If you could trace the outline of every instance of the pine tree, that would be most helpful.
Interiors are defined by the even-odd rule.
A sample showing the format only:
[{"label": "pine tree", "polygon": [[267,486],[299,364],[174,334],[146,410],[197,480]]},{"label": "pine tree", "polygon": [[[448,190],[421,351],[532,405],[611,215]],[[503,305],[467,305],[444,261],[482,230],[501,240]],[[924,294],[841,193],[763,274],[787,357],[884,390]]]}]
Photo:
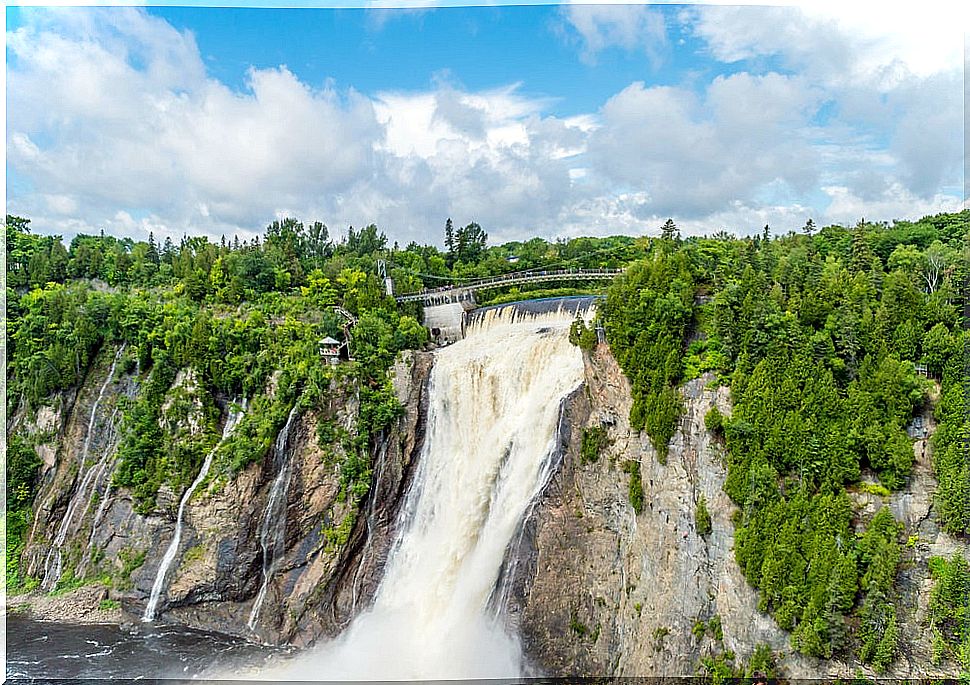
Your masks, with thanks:
[{"label": "pine tree", "polygon": [[852,233],[851,243],[850,266],[854,271],[868,271],[872,263],[874,256],[869,240],[869,225],[863,217]]},{"label": "pine tree", "polygon": [[175,249],[170,237],[166,237],[164,242],[161,256],[163,261],[169,264],[173,261]]},{"label": "pine tree", "polygon": [[152,231],[149,233],[148,249],[146,255],[147,259],[153,264],[158,265],[160,261],[157,245]]},{"label": "pine tree", "polygon": [[809,236],[812,236],[815,230],[815,225],[813,219],[809,218],[802,229],[803,233]]},{"label": "pine tree", "polygon": [[680,233],[674,221],[670,218],[668,218],[661,228],[661,238],[665,240],[678,241],[680,240]]},{"label": "pine tree", "polygon": [[445,227],[445,245],[449,254],[454,254],[455,250],[455,240],[452,219],[449,217],[446,222]]}]

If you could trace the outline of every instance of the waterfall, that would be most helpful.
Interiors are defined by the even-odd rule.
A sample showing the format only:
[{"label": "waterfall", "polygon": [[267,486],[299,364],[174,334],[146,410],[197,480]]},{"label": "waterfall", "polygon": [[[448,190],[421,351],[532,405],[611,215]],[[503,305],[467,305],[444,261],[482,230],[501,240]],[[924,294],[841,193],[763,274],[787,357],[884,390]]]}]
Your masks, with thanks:
[{"label": "waterfall", "polygon": [[[357,605],[360,576],[361,572],[365,567],[371,547],[370,542],[374,529],[374,520],[377,501],[376,493],[372,493],[367,502],[365,519],[366,525],[366,540],[352,583],[351,617],[355,614]],[[387,458],[388,446],[387,442],[388,438],[385,433],[379,449],[377,464],[373,471],[372,483],[376,486],[382,482]]]},{"label": "waterfall", "polygon": [[183,526],[185,508],[191,496],[207,475],[216,451],[230,435],[243,416],[246,406],[245,398],[238,410],[230,409],[220,440],[206,456],[202,466],[196,478],[182,496],[177,513],[176,526],[173,537],[164,555],[156,575],[151,591],[149,600],[142,618],[142,622],[150,622],[155,619],[157,606],[164,588],[166,576],[179,551]]},{"label": "waterfall", "polygon": [[358,616],[340,636],[289,662],[259,676],[280,679],[368,680],[518,678],[522,672],[520,644],[488,606],[508,548],[527,511],[550,477],[558,441],[557,432],[563,400],[581,384],[584,372],[581,351],[567,341],[573,310],[528,315],[510,307],[491,311],[471,323],[466,338],[438,351],[431,376],[428,430],[413,482],[400,513],[395,539],[373,605]]},{"label": "waterfall", "polygon": [[[83,503],[87,503],[89,498],[87,490],[98,468],[86,466],[98,410],[108,386],[113,378],[116,366],[126,346],[122,344],[115,354],[107,375],[92,406],[86,430],[85,438],[78,462],[78,475],[81,484],[73,494],[56,533],[53,544],[45,560],[45,573],[42,585],[43,590],[52,591],[60,579],[63,564],[61,550],[71,527],[78,507]],[[98,464],[105,460],[110,450],[106,450]]]},{"label": "waterfall", "polygon": [[120,413],[116,406],[108,420],[108,424],[111,428],[106,441],[107,447],[98,463],[92,469],[93,476],[90,496],[87,497],[87,504],[81,516],[82,520],[87,516],[91,509],[95,494],[100,496],[98,507],[92,520],[88,542],[85,551],[77,568],[77,575],[83,577],[91,558],[93,551],[93,544],[101,521],[106,510],[110,488],[110,481],[116,461],[116,451],[120,435],[117,429],[116,417]]},{"label": "waterfall", "polygon": [[287,495],[291,473],[291,462],[287,454],[287,447],[290,431],[299,406],[298,401],[290,411],[283,429],[278,435],[273,447],[273,458],[277,474],[272,484],[260,528],[260,543],[262,551],[262,584],[253,605],[248,622],[249,630],[255,630],[261,607],[267,593],[269,584],[274,574],[278,557],[285,540],[286,512]]}]

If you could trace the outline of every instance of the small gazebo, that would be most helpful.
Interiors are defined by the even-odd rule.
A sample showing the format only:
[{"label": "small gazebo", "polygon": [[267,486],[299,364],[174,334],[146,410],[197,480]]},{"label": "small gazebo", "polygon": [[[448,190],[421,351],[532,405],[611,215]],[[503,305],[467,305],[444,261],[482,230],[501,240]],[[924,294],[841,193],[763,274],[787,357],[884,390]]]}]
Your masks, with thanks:
[{"label": "small gazebo", "polygon": [[340,351],[341,343],[331,337],[327,337],[319,341],[319,348],[321,356],[331,365],[337,365],[340,360]]}]

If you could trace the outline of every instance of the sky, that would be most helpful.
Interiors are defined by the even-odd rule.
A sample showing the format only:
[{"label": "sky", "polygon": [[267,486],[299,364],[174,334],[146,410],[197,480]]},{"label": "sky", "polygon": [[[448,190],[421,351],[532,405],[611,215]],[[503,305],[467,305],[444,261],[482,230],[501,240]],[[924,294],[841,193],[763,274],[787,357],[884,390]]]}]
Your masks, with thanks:
[{"label": "sky", "polygon": [[653,235],[668,216],[687,234],[759,232],[767,222],[777,234],[805,225],[913,218],[964,207],[964,11],[943,3],[814,2],[805,6],[772,6],[595,4],[454,6],[407,0],[412,7],[273,8],[237,7],[8,7],[6,11],[6,212],[31,218],[33,231],[65,236],[103,231],[119,237],[203,235],[248,238],[282,215],[325,222],[334,234],[374,222],[394,241],[441,244],[445,220],[481,223],[494,243],[510,240],[618,234]]}]

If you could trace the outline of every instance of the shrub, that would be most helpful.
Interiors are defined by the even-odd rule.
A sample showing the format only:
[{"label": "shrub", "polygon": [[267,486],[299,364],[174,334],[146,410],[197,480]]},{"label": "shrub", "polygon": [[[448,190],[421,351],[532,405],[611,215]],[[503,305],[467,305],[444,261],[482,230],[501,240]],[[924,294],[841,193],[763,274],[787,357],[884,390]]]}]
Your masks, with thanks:
[{"label": "shrub", "polygon": [[707,507],[706,498],[702,494],[698,500],[695,511],[695,522],[697,533],[702,536],[710,534],[712,530],[712,520]]},{"label": "shrub", "polygon": [[705,428],[713,435],[722,439],[724,435],[724,417],[716,406],[712,406],[705,416]]},{"label": "shrub", "polygon": [[628,460],[623,463],[623,470],[630,475],[629,486],[629,500],[635,511],[638,515],[642,512],[644,500],[644,496],[640,473],[640,465],[638,461],[632,460]]},{"label": "shrub", "polygon": [[603,450],[608,446],[609,442],[606,428],[601,426],[591,426],[583,430],[581,448],[581,463],[593,463],[597,462]]}]

